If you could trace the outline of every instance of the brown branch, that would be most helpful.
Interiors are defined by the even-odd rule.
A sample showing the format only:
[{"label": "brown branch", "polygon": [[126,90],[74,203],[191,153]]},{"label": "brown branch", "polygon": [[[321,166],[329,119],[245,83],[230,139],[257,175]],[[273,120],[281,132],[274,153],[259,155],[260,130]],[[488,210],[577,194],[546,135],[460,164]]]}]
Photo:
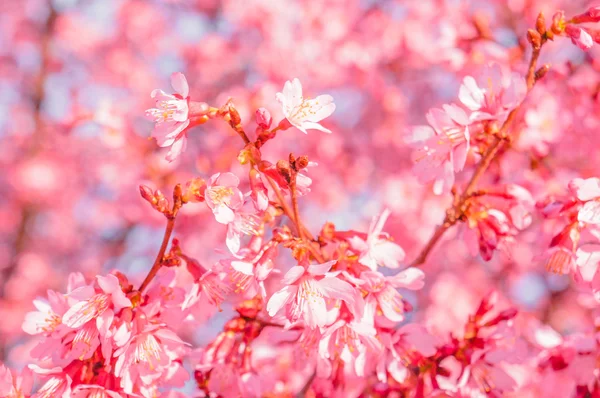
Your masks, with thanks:
[{"label": "brown branch", "polygon": [[141,294],[156,275],[161,267],[166,249],[175,224],[175,217],[173,216],[172,218],[168,218],[168,221],[160,248],[155,260],[148,274],[140,286],[138,290]]},{"label": "brown branch", "polygon": [[290,184],[290,189],[292,205],[294,217],[294,221],[300,238],[304,240],[305,239],[304,232],[304,228],[301,222],[299,214],[299,210],[297,194],[296,179],[297,174],[298,173],[294,172],[291,179]]},{"label": "brown branch", "polygon": [[168,221],[160,248],[155,260],[148,274],[140,286],[138,290],[141,294],[156,275],[162,266],[165,252],[175,225],[175,220],[178,213],[183,204],[182,199],[182,189],[180,184],[177,184],[174,189],[173,194],[173,205],[171,210],[164,213]]},{"label": "brown branch", "polygon": [[[417,257],[410,266],[419,266],[425,262],[430,252],[448,229],[454,225],[463,217],[466,210],[468,201],[476,190],[478,182],[488,169],[491,163],[502,148],[508,137],[508,132],[526,98],[524,98],[522,102],[510,112],[500,129],[495,135],[494,139],[484,154],[466,187],[462,194],[456,203],[446,211],[446,215],[442,224],[436,228],[435,232],[428,241]],[[527,92],[526,97],[532,89],[536,82],[536,67],[542,45],[533,48],[532,55],[530,60],[526,77],[527,87]]]}]

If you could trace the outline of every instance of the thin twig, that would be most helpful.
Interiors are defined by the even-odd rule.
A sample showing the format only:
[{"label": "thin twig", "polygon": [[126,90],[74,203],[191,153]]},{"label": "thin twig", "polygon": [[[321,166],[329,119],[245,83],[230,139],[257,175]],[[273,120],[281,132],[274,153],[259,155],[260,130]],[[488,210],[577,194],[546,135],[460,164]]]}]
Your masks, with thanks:
[{"label": "thin twig", "polygon": [[148,274],[138,289],[141,294],[156,275],[161,267],[166,249],[175,224],[175,217],[171,217],[173,218],[168,218],[168,221],[160,248],[155,260]]}]

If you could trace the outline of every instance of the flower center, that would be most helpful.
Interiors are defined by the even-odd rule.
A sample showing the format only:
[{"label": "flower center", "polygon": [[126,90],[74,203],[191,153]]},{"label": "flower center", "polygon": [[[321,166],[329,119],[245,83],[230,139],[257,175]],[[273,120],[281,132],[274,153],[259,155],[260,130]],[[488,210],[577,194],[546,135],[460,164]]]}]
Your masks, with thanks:
[{"label": "flower center", "polygon": [[207,195],[213,203],[220,205],[230,205],[231,196],[233,196],[233,189],[229,187],[213,187],[208,190]]}]

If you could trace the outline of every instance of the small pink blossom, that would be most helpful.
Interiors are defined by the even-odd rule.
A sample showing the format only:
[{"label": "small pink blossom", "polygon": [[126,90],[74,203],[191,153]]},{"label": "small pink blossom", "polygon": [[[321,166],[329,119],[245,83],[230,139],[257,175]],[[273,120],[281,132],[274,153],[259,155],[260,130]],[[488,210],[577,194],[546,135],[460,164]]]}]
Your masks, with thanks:
[{"label": "small pink blossom", "polygon": [[20,375],[12,371],[0,363],[0,396],[4,398],[23,398],[30,395],[33,385],[33,374],[29,368],[24,368]]},{"label": "small pink blossom", "polygon": [[204,103],[191,102],[189,95],[189,87],[185,76],[179,72],[171,74],[171,85],[175,92],[174,94],[168,94],[159,89],[155,89],[151,94],[152,98],[156,100],[156,108],[147,109],[145,115],[155,123],[154,129],[152,134],[160,147],[171,147],[167,155],[167,159],[170,163],[177,158],[181,153],[185,151],[187,144],[186,129],[192,125],[202,123],[201,118],[206,114],[209,109],[208,105]]},{"label": "small pink blossom", "polygon": [[568,274],[572,272],[576,268],[574,268],[576,257],[575,253],[580,239],[581,234],[579,226],[577,223],[572,223],[564,228],[561,232],[554,237],[551,242],[549,247],[543,255],[546,263],[546,268],[550,271],[560,274]]},{"label": "small pink blossom", "polygon": [[380,353],[383,348],[381,344],[376,337],[377,331],[373,325],[361,320],[355,320],[348,321],[344,317],[330,326],[326,328],[322,335],[319,345],[319,354],[322,358],[331,359],[339,359],[351,367],[355,374],[360,377],[364,377],[367,373],[368,366],[374,366],[374,361],[370,361],[369,358]]},{"label": "small pink blossom", "polygon": [[484,120],[495,119],[504,120],[509,111],[516,107],[524,98],[527,91],[527,87],[524,79],[520,74],[503,71],[499,64],[494,63],[484,69],[481,77],[477,80],[470,76],[465,77],[459,91],[459,98],[462,103],[474,113],[470,116],[472,120]]},{"label": "small pink blossom", "polygon": [[359,262],[374,271],[380,266],[396,269],[400,267],[400,262],[404,260],[405,254],[404,250],[398,245],[390,240],[388,236],[382,233],[383,227],[391,212],[386,208],[379,217],[373,217],[366,240],[356,236],[349,239],[352,248],[360,253],[359,258]]},{"label": "small pink blossom", "polygon": [[[278,171],[276,165],[266,161],[262,161],[259,167],[260,171],[266,176],[272,179],[278,186],[284,194],[289,195],[289,184]],[[301,172],[296,175],[296,188],[299,196],[303,196],[309,193],[311,190],[312,179]],[[307,166],[303,171],[307,172],[309,167],[316,167],[318,163],[310,161]]]},{"label": "small pink blossom", "polygon": [[509,184],[499,189],[491,190],[481,197],[471,198],[466,214],[468,227],[465,232],[465,239],[473,256],[479,252],[485,261],[489,261],[496,249],[501,248],[510,254],[509,245],[513,243],[517,234],[528,227],[532,221],[531,212],[534,206],[534,201],[530,193],[524,188],[514,184]]},{"label": "small pink blossom", "polygon": [[306,267],[298,265],[291,268],[282,279],[283,287],[278,291],[272,294],[267,304],[267,311],[271,317],[285,308],[285,314],[289,322],[294,323],[302,319],[309,328],[322,327],[326,325],[328,309],[326,299],[342,300],[353,310],[362,304],[362,299],[351,285],[328,272],[337,261],[330,261],[326,263],[313,265]]},{"label": "small pink blossom", "polygon": [[272,118],[271,115],[267,109],[263,108],[258,108],[255,114],[256,120],[256,122],[260,128],[266,130],[270,128],[272,122]]},{"label": "small pink blossom", "polygon": [[302,92],[302,85],[296,77],[293,81],[287,81],[284,85],[283,92],[277,93],[276,98],[282,105],[284,116],[290,124],[306,134],[308,129],[316,129],[328,133],[332,132],[318,123],[332,114],[336,107],[330,95],[321,95],[313,99],[304,99]]},{"label": "small pink blossom", "polygon": [[204,196],[207,204],[212,211],[217,222],[224,224],[229,224],[235,220],[235,212],[239,210],[244,204],[244,196],[238,187],[240,182],[238,177],[227,171],[226,173],[218,173],[212,176],[207,185]]},{"label": "small pink blossom", "polygon": [[[130,340],[116,350],[113,357],[117,358],[114,371],[115,375],[120,378],[120,386],[127,394],[134,394],[137,387],[155,385],[157,381],[167,379],[169,374],[173,374],[182,366],[176,361],[186,349],[186,344],[171,330],[163,326],[147,324],[133,334]],[[177,379],[174,383],[170,383],[173,387],[182,386],[186,379]]]},{"label": "small pink blossom", "polygon": [[72,379],[67,375],[54,375],[44,383],[40,389],[31,398],[71,398],[71,390]]},{"label": "small pink blossom", "polygon": [[73,305],[62,317],[62,322],[67,326],[74,329],[79,328],[92,319],[99,319],[112,318],[114,313],[125,307],[131,307],[131,302],[125,295],[121,289],[118,278],[110,274],[106,276],[97,276],[97,282],[101,292],[96,293],[89,289],[83,288],[77,290],[71,293],[71,296],[82,300]]},{"label": "small pink blossom", "polygon": [[232,221],[227,224],[227,228],[226,245],[232,254],[236,254],[240,250],[241,244],[241,239],[243,235],[258,235],[258,228],[260,224],[260,220],[258,216],[254,214],[237,212]]},{"label": "small pink blossom", "polygon": [[442,109],[433,109],[426,115],[430,126],[420,126],[413,128],[409,140],[412,145],[418,148],[414,157],[416,162],[414,166],[413,171],[422,183],[434,180],[434,192],[439,195],[450,190],[454,183],[456,173],[462,170],[465,164],[469,148],[469,127],[470,121],[465,111],[455,105],[444,105]]},{"label": "small pink blossom", "polygon": [[419,269],[411,267],[400,272],[393,276],[385,276],[378,272],[370,271],[365,271],[360,274],[360,289],[368,293],[365,298],[367,305],[374,305],[389,322],[400,322],[404,320],[404,315],[406,306],[401,294],[396,289],[403,288],[411,290],[420,290],[424,285],[424,273]]}]

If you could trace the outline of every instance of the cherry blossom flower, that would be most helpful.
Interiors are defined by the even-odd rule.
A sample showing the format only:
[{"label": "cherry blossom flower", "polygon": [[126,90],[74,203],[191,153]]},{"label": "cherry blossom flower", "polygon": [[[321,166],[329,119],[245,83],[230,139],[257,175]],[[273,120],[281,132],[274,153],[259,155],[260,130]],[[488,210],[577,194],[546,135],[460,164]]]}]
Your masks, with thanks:
[{"label": "cherry blossom flower", "polygon": [[404,314],[406,306],[400,293],[395,289],[402,288],[413,290],[420,290],[424,285],[424,274],[421,270],[411,267],[400,272],[393,276],[386,277],[378,272],[370,271],[363,271],[360,276],[360,281],[365,282],[360,285],[360,289],[368,293],[365,298],[367,305],[372,305],[376,307],[386,319],[392,322],[400,322],[404,320]]},{"label": "cherry blossom flower", "polygon": [[455,105],[444,105],[442,109],[433,109],[426,115],[430,126],[421,126],[413,128],[408,140],[414,147],[418,148],[414,157],[416,162],[413,171],[422,183],[434,180],[434,192],[439,195],[443,192],[449,191],[455,181],[455,173],[461,171],[464,167],[469,149],[469,127],[470,121],[465,111]]},{"label": "cherry blossom flower", "polygon": [[235,212],[239,210],[244,204],[244,196],[238,188],[239,182],[239,178],[232,173],[229,172],[225,173],[218,173],[212,176],[207,185],[204,195],[207,204],[215,216],[216,221],[223,224],[228,224],[233,222],[236,217]]},{"label": "cherry blossom flower", "polygon": [[462,103],[474,113],[470,116],[472,120],[482,120],[495,119],[503,121],[507,115],[509,111],[516,107],[524,98],[527,91],[527,87],[524,79],[520,74],[503,71],[499,64],[495,63],[486,67],[482,73],[482,76],[477,80],[471,76],[465,77],[459,91],[459,98]]},{"label": "cherry blossom flower", "polygon": [[187,345],[174,332],[162,326],[148,324],[132,335],[131,339],[115,351],[114,355],[117,359],[115,366],[115,375],[121,379],[120,385],[127,394],[134,394],[137,386],[152,386],[159,379],[169,378],[170,384],[175,387],[182,386],[188,377],[185,372],[180,372],[181,364],[176,362]]},{"label": "cherry blossom flower", "polygon": [[313,99],[304,99],[302,92],[302,85],[296,77],[293,81],[287,81],[284,85],[283,92],[277,93],[276,98],[282,105],[284,116],[290,124],[306,134],[308,129],[316,129],[328,133],[332,132],[318,123],[332,114],[336,108],[332,97],[328,95],[321,95]]},{"label": "cherry blossom flower", "polygon": [[159,89],[155,89],[151,94],[152,98],[156,100],[156,108],[151,108],[146,111],[146,116],[154,122],[155,126],[152,134],[160,147],[171,147],[167,155],[167,159],[170,163],[177,158],[181,153],[185,151],[187,144],[186,129],[191,126],[203,122],[202,118],[210,108],[204,103],[191,102],[189,95],[189,87],[185,77],[181,72],[176,72],[171,75],[171,85],[175,92],[174,94],[168,94]]},{"label": "cherry blossom flower", "polygon": [[7,398],[23,398],[30,395],[33,385],[33,374],[29,368],[24,368],[20,375],[12,371],[0,363],[0,396]]},{"label": "cherry blossom flower", "polygon": [[267,311],[271,317],[284,308],[286,317],[292,324],[302,319],[309,328],[322,327],[327,324],[327,305],[326,298],[342,300],[353,309],[362,304],[362,299],[351,285],[328,272],[336,261],[330,261],[322,264],[311,265],[306,268],[299,265],[292,267],[285,275],[282,280],[284,286],[270,297],[267,306]]},{"label": "cherry blossom flower", "polygon": [[465,239],[473,256],[479,252],[485,261],[489,261],[497,248],[502,248],[510,255],[509,245],[515,242],[515,236],[530,225],[532,221],[531,212],[534,206],[534,201],[530,193],[524,188],[513,184],[497,189],[491,190],[481,197],[473,198],[466,213],[468,228],[465,232]]},{"label": "cherry blossom flower", "polygon": [[[71,297],[81,300],[72,306],[62,317],[62,322],[67,326],[74,329],[79,328],[89,321],[93,319],[101,320],[106,322],[113,317],[114,313],[125,307],[131,307],[131,302],[125,295],[121,289],[118,279],[113,275],[97,276],[97,280],[101,293],[96,293],[91,289],[84,287],[76,290],[71,293]],[[112,306],[112,310],[108,309]]]},{"label": "cherry blossom flower", "polygon": [[374,326],[363,320],[355,320],[349,321],[343,317],[342,318],[326,328],[322,336],[319,345],[319,353],[321,357],[329,359],[339,359],[352,368],[357,376],[361,377],[367,375],[367,367],[374,364],[373,362],[369,363],[367,357],[377,355],[383,348],[376,337],[377,332]]},{"label": "cherry blossom flower", "polygon": [[389,210],[385,209],[380,216],[374,217],[371,222],[366,241],[357,236],[350,238],[349,241],[353,249],[359,252],[359,262],[374,271],[380,266],[391,268],[400,268],[400,263],[405,257],[404,251],[400,246],[393,242],[385,235],[383,239],[381,238],[383,227],[390,214]]}]

